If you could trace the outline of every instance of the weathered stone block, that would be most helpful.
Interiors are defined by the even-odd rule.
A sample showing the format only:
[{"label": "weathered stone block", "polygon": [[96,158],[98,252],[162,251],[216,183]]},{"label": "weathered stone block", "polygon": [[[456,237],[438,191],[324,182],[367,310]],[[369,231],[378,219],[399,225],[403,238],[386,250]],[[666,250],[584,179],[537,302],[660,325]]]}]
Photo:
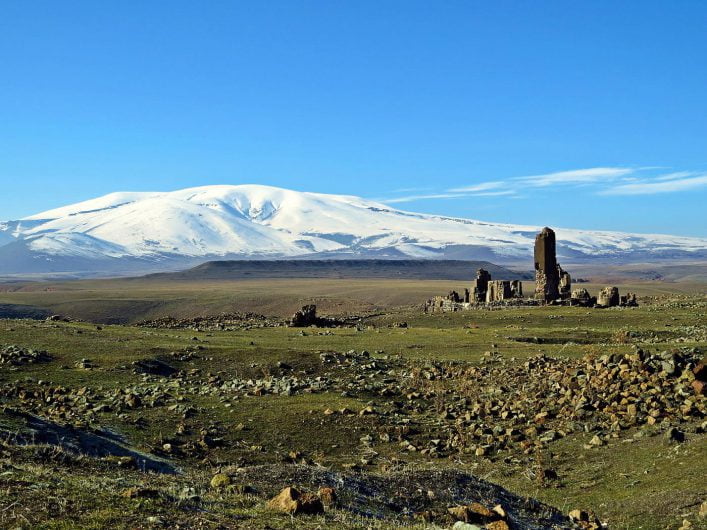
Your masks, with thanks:
[{"label": "weathered stone block", "polygon": [[620,297],[618,288],[614,286],[609,286],[602,289],[599,293],[597,299],[597,305],[604,307],[614,307],[620,305]]}]

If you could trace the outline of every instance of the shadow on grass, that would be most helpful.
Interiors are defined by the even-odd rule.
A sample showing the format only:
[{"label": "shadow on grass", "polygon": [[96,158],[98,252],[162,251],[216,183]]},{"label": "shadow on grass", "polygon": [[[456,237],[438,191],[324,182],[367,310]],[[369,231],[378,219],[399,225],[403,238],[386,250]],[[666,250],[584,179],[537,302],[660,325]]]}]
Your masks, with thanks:
[{"label": "shadow on grass", "polygon": [[24,419],[27,428],[20,432],[9,435],[10,441],[20,445],[29,445],[44,444],[57,446],[69,452],[96,457],[118,456],[134,458],[140,470],[167,474],[175,474],[179,471],[170,463],[154,456],[140,452],[127,446],[123,437],[118,434],[105,430],[90,432],[70,426],[60,425],[36,416],[13,411],[12,415]]}]

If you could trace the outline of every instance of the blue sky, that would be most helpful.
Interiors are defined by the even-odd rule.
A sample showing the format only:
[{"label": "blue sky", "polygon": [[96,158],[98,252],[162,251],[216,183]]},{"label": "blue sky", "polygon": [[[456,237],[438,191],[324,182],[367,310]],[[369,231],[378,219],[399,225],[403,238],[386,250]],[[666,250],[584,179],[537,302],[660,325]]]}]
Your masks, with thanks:
[{"label": "blue sky", "polygon": [[410,0],[337,1],[81,2],[5,0],[0,7],[0,219],[10,219],[114,191],[175,189],[206,184],[260,183],[307,191],[351,194],[388,201],[398,208],[504,222],[707,236],[707,1],[470,1],[419,2]]}]

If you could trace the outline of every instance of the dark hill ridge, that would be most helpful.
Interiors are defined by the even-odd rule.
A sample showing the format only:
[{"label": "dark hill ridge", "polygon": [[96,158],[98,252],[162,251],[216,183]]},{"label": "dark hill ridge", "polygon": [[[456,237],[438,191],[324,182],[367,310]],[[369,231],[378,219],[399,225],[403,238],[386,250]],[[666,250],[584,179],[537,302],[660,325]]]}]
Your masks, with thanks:
[{"label": "dark hill ridge", "polygon": [[442,260],[401,260],[359,259],[357,260],[252,260],[210,261],[181,272],[151,274],[145,278],[176,280],[225,280],[255,278],[378,278],[441,280],[472,280],[477,269],[482,268],[488,270],[494,279],[523,280],[533,279],[530,272],[516,272],[486,261]]}]

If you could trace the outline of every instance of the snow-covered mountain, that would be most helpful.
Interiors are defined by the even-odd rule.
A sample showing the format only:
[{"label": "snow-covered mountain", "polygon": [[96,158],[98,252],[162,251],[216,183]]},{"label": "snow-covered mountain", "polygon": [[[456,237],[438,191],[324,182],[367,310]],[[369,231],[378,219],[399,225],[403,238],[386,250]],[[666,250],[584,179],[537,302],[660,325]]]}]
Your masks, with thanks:
[{"label": "snow-covered mountain", "polygon": [[[172,192],[121,192],[44,212],[19,220],[0,222],[0,273],[57,272],[62,271],[107,272],[177,268],[210,259],[362,257],[482,259],[504,263],[529,258],[535,234],[540,227],[492,223],[396,210],[384,204],[356,197],[299,192],[260,185],[219,185],[186,189]],[[556,228],[560,260],[571,261],[605,259],[621,261],[642,261],[660,258],[707,258],[707,239],[661,235],[648,235]]]}]

